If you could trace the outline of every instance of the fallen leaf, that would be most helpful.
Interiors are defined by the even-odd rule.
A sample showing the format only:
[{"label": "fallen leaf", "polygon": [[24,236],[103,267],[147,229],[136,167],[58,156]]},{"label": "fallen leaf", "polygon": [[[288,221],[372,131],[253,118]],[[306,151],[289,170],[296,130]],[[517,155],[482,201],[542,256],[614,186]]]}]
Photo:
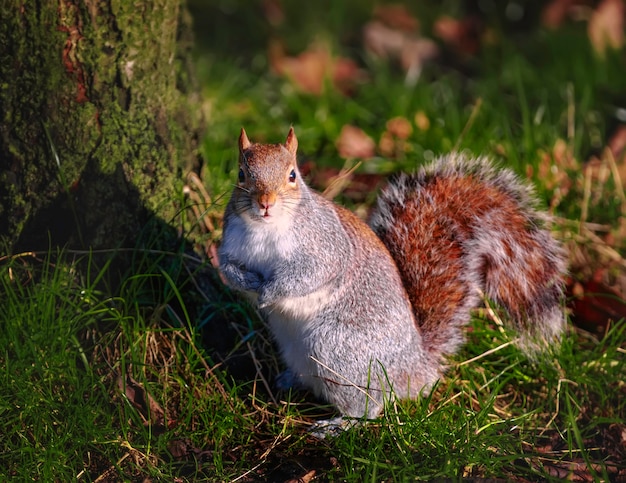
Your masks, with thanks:
[{"label": "fallen leaf", "polygon": [[189,438],[183,438],[181,439],[176,439],[170,440],[167,444],[168,449],[173,458],[180,460],[188,459],[192,457],[196,460],[212,457],[214,450],[205,450],[194,446]]},{"label": "fallen leaf", "polygon": [[588,23],[588,35],[595,52],[603,58],[608,48],[619,50],[624,44],[624,4],[623,0],[603,0],[597,7],[592,14]]},{"label": "fallen leaf", "polygon": [[435,22],[433,28],[435,35],[457,52],[464,55],[473,55],[477,53],[481,45],[480,35],[483,28],[479,18],[470,16],[463,19],[456,19],[449,16],[441,16]]},{"label": "fallen leaf", "polygon": [[319,45],[313,46],[296,57],[288,57],[284,53],[281,45],[274,41],[270,47],[270,54],[269,56],[272,68],[278,74],[289,78],[297,88],[305,92],[317,95],[321,94],[323,88],[324,80],[327,79],[330,60],[328,50]]},{"label": "fallen leaf", "polygon": [[405,83],[410,86],[415,85],[420,76],[425,63],[435,58],[439,55],[439,49],[435,42],[429,39],[419,38],[405,43],[400,56],[401,65],[406,73]]},{"label": "fallen leaf", "polygon": [[398,116],[388,120],[386,124],[386,129],[382,134],[379,141],[378,148],[380,152],[383,156],[391,158],[403,154],[407,150],[408,144],[405,142],[412,133],[413,129],[412,125],[409,120],[402,116]]},{"label": "fallen leaf", "polygon": [[307,50],[294,57],[285,55],[282,45],[277,41],[271,41],[269,51],[270,64],[274,72],[290,79],[297,88],[303,92],[319,96],[323,91],[326,81],[330,80],[333,86],[337,88],[342,92],[348,93],[356,82],[364,78],[363,72],[352,59],[333,56],[327,43],[318,41],[312,43]]},{"label": "fallen leaf", "polygon": [[359,128],[351,125],[344,125],[336,142],[337,149],[341,157],[346,158],[356,158],[367,159],[374,156],[376,146],[374,140]]},{"label": "fallen leaf", "polygon": [[548,474],[553,477],[561,480],[577,482],[592,482],[596,480],[594,476],[598,473],[602,473],[603,470],[613,474],[617,473],[617,466],[608,462],[603,465],[594,463],[588,463],[581,458],[571,461],[547,461],[543,462],[542,469]]},{"label": "fallen leaf", "polygon": [[378,19],[392,29],[397,30],[402,30],[408,32],[416,32],[419,27],[419,21],[409,12],[404,4],[378,5],[374,11],[374,17]]},{"label": "fallen leaf", "polygon": [[167,443],[167,447],[171,455],[176,459],[182,459],[188,456],[191,452],[191,441],[187,438],[183,439],[175,439],[171,440]]},{"label": "fallen leaf", "polygon": [[392,134],[385,130],[382,134],[378,144],[378,148],[381,154],[386,157],[390,158],[394,156],[396,152],[396,142]]},{"label": "fallen leaf", "polygon": [[412,134],[413,129],[411,124],[409,120],[402,116],[398,116],[391,119],[387,121],[386,126],[387,131],[393,136],[400,139],[405,140]]},{"label": "fallen leaf", "polygon": [[384,59],[393,58],[399,59],[404,45],[407,39],[405,33],[391,28],[378,21],[367,22],[363,29],[363,41],[365,49],[369,54],[375,57]]},{"label": "fallen leaf", "polygon": [[413,34],[392,28],[379,21],[371,21],[363,29],[363,41],[365,50],[375,58],[395,60],[399,62],[406,75],[406,85],[414,85],[419,78],[424,64],[439,54],[438,46],[432,40],[419,37]]},{"label": "fallen leaf", "polygon": [[332,77],[333,85],[341,92],[345,94],[350,94],[353,90],[356,84],[366,79],[364,72],[353,60],[342,57],[338,57],[334,59],[332,71]]},{"label": "fallen leaf", "polygon": [[542,25],[550,29],[557,29],[565,20],[572,6],[575,2],[575,0],[554,0],[550,2],[542,9],[541,20]]},{"label": "fallen leaf", "polygon": [[166,429],[165,414],[162,408],[146,390],[142,385],[127,374],[125,378],[120,375],[117,380],[118,387],[124,394],[128,400],[139,412],[144,420],[144,425],[150,425],[154,429],[162,431]]},{"label": "fallen leaf", "polygon": [[611,321],[616,322],[626,317],[626,303],[615,290],[594,277],[595,278],[582,282],[577,282],[572,286],[570,290],[572,297],[572,313],[575,324],[595,334],[601,334],[605,333]]},{"label": "fallen leaf", "polygon": [[285,483],[308,483],[313,480],[316,474],[316,470],[311,470],[299,478],[287,480],[286,481]]}]

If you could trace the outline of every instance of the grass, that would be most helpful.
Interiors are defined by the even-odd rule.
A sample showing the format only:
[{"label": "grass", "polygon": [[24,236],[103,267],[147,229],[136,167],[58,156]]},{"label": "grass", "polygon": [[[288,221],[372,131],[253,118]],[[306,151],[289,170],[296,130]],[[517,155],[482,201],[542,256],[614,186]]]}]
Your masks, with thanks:
[{"label": "grass", "polygon": [[[1,258],[0,271],[0,479],[56,481],[286,481],[293,478],[356,481],[384,481],[486,477],[526,480],[571,478],[613,480],[624,476],[626,415],[625,323],[612,324],[602,333],[588,333],[572,325],[557,352],[533,362],[523,355],[488,312],[479,313],[468,333],[468,346],[450,362],[450,370],[430,394],[416,401],[391,401],[383,418],[320,442],[306,432],[314,420],[333,416],[332,409],[300,392],[278,392],[272,380],[282,367],[266,329],[253,310],[220,286],[209,263],[180,247],[145,238],[133,253],[90,254],[61,251]],[[416,86],[406,86],[402,72],[392,64],[370,59],[359,45],[360,28],[371,17],[368,2],[283,3],[291,22],[270,28],[257,6],[250,11],[234,1],[230,10],[221,10],[218,3],[192,3],[198,26],[198,59],[208,124],[204,152],[207,162],[202,174],[208,195],[192,186],[197,213],[185,212],[174,223],[187,228],[197,245],[207,248],[219,237],[219,219],[236,175],[236,139],[243,124],[252,140],[282,141],[290,124],[296,127],[304,160],[314,160],[314,171],[344,166],[334,143],[345,123],[359,126],[378,143],[392,118],[402,116],[412,123],[413,133],[393,156],[364,161],[357,172],[379,177],[400,169],[413,169],[423,160],[454,148],[490,155],[533,181],[543,202],[558,218],[557,235],[580,255],[573,263],[573,277],[583,276],[583,264],[614,273],[626,249],[622,238],[604,239],[605,231],[617,231],[625,212],[615,177],[600,181],[584,171],[584,161],[602,152],[616,124],[615,107],[623,104],[624,52],[601,59],[593,53],[582,25],[569,25],[554,31],[512,24],[496,13],[488,21],[497,40],[475,56],[455,56],[426,66]],[[270,36],[282,40],[292,55],[303,51],[315,36],[325,38],[334,54],[355,58],[368,77],[347,96],[328,86],[319,96],[302,93],[288,81],[270,72],[266,48]],[[427,35],[440,12],[433,7],[418,13]],[[354,198],[346,193],[338,198],[361,212],[371,197]],[[420,130],[413,121],[419,111],[429,120],[430,128]],[[201,237],[191,227],[212,220]],[[124,275],[118,285],[110,281],[120,269]],[[461,2],[444,6],[459,14]]]}]

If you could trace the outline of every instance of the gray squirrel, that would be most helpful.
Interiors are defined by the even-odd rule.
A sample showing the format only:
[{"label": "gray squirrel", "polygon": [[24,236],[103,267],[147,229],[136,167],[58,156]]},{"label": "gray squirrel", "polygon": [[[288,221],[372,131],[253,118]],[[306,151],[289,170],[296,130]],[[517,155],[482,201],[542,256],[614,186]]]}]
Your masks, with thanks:
[{"label": "gray squirrel", "polygon": [[288,369],[280,376],[283,385],[299,384],[335,406],[343,416],[377,418],[389,397],[414,398],[432,386],[445,370],[446,356],[455,353],[464,341],[463,327],[469,323],[471,312],[487,298],[503,310],[507,320],[519,331],[526,348],[544,347],[558,338],[566,325],[562,303],[566,255],[549,231],[549,215],[537,210],[533,190],[508,169],[496,170],[486,158],[471,159],[461,154],[447,154],[413,175],[401,174],[394,177],[380,195],[368,225],[355,215],[309,188],[301,178],[296,159],[298,141],[292,127],[284,144],[251,144],[243,128],[239,140],[239,177],[224,215],[223,239],[218,252],[221,272],[231,288],[248,294],[265,317]]}]

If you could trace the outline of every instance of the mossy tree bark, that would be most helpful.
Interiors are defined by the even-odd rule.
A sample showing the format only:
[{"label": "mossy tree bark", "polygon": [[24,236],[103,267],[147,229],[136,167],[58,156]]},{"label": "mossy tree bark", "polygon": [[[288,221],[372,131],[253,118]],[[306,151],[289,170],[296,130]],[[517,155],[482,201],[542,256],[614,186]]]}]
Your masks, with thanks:
[{"label": "mossy tree bark", "polygon": [[182,182],[185,171],[199,170],[198,140],[203,124],[191,61],[191,20],[182,0],[149,0],[142,2],[129,2],[125,0],[73,0],[45,1],[0,0],[0,251],[33,250],[54,245],[103,248],[132,244],[151,215],[170,223],[179,211]]}]

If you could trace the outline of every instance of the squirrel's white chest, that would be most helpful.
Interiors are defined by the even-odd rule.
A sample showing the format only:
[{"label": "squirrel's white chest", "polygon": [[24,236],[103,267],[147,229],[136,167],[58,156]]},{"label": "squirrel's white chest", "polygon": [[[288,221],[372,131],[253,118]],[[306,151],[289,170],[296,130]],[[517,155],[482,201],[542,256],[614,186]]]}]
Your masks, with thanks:
[{"label": "squirrel's white chest", "polygon": [[241,262],[250,270],[261,273],[265,277],[269,276],[276,265],[284,260],[289,258],[294,249],[294,244],[286,226],[280,223],[270,223],[247,221],[237,217],[224,232],[222,245],[225,249],[225,253],[232,258]]}]

